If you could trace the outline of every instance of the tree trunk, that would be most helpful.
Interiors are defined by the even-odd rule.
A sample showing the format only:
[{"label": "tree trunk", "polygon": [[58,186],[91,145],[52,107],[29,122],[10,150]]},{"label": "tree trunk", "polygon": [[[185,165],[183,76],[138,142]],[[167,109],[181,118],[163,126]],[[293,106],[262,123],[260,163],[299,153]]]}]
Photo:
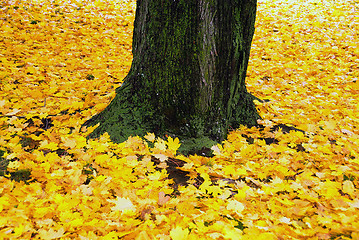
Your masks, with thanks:
[{"label": "tree trunk", "polygon": [[131,135],[144,135],[148,132],[153,132],[159,135],[179,136],[182,140],[187,139],[199,139],[205,146],[207,140],[221,141],[226,137],[228,130],[236,128],[241,124],[254,127],[259,116],[253,103],[251,95],[246,90],[245,79],[254,27],[256,12],[256,0],[137,0],[137,5],[133,38],[133,61],[130,71],[124,81],[123,85],[116,90],[116,96],[106,109],[86,122],[85,125],[101,124],[89,137],[96,137],[107,131],[113,141],[118,142],[125,140]]}]

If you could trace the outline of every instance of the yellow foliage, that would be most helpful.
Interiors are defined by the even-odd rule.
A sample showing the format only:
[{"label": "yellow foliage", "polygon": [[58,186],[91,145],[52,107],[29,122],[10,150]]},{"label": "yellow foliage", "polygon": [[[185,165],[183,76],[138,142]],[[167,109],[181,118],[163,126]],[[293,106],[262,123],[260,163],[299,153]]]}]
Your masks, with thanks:
[{"label": "yellow foliage", "polygon": [[[359,117],[358,57],[359,27],[356,1],[296,0],[258,0],[256,31],[253,41],[247,79],[248,90],[256,96],[270,101],[255,103],[263,119],[264,130],[242,127],[230,133],[226,141],[213,147],[214,157],[177,155],[181,139],[169,137],[163,139],[150,132],[143,138],[131,136],[125,143],[115,144],[110,141],[108,134],[104,134],[100,139],[86,140],[86,135],[96,127],[79,129],[82,123],[108,105],[131,66],[132,33],[136,0],[56,1],[32,0],[26,1],[6,0],[0,3],[0,174],[0,206],[0,239],[175,239],[359,239]],[[166,165],[175,159],[186,163],[179,169],[188,172],[188,185],[176,185],[168,176]],[[271,133],[270,128],[278,123],[292,125],[305,131],[284,134],[281,129]],[[28,169],[32,177],[26,181],[13,181],[10,175]],[[274,137],[277,141],[269,145],[264,141]],[[253,138],[250,145],[244,135]]]}]

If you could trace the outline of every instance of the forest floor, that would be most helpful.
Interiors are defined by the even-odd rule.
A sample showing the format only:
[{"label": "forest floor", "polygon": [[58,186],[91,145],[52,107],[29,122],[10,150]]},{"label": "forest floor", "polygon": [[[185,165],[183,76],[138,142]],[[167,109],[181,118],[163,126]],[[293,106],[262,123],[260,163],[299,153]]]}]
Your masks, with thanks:
[{"label": "forest floor", "polygon": [[[112,143],[106,134],[99,139],[86,140],[86,135],[94,129],[80,128],[83,123],[108,105],[132,64],[131,45],[135,6],[135,0],[53,0],[0,0],[0,239],[119,239],[359,239],[359,47],[359,2],[355,0],[340,1],[312,0],[259,0],[256,31],[252,46],[246,87],[255,96],[269,101],[255,102],[262,119],[263,129],[241,127],[232,131],[226,140],[212,148],[214,157],[207,157],[195,155],[185,156],[178,154],[179,140],[170,137],[163,139],[150,133],[142,138],[135,136],[120,144]],[[296,127],[304,132],[272,127],[279,124]],[[182,179],[178,179],[178,172],[188,174]]]}]

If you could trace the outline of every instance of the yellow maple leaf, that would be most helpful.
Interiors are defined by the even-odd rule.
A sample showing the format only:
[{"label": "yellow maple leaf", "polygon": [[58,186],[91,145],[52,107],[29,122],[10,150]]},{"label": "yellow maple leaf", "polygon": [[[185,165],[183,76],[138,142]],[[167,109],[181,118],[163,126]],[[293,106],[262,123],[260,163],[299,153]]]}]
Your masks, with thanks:
[{"label": "yellow maple leaf", "polygon": [[136,210],[136,206],[134,205],[133,204],[130,199],[126,198],[118,197],[114,200],[111,199],[107,199],[108,202],[115,204],[115,206],[110,208],[113,211],[118,211],[122,212],[127,211],[134,211]]},{"label": "yellow maple leaf", "polygon": [[148,179],[152,180],[152,181],[156,180],[160,180],[162,176],[161,172],[157,171],[155,173],[151,174],[148,175]]},{"label": "yellow maple leaf", "polygon": [[49,231],[43,229],[39,229],[39,236],[43,239],[47,240],[48,239],[55,239],[63,237],[65,230],[64,232],[64,228],[61,228],[57,230],[57,231],[52,228],[48,230]]},{"label": "yellow maple leaf", "polygon": [[181,144],[179,143],[179,139],[177,138],[173,139],[172,137],[168,137],[167,143],[168,149],[174,152],[176,152],[178,148],[179,148]]},{"label": "yellow maple leaf", "polygon": [[170,199],[170,197],[165,195],[165,194],[162,190],[160,193],[159,191],[159,195],[158,193],[159,197],[158,204],[161,206],[166,204],[166,201],[167,203]]},{"label": "yellow maple leaf", "polygon": [[163,139],[159,138],[158,138],[154,145],[155,148],[159,150],[164,151],[166,150],[166,143]]},{"label": "yellow maple leaf", "polygon": [[239,215],[241,215],[242,212],[245,208],[245,206],[240,202],[234,199],[230,199],[232,200],[229,200],[226,208],[231,211],[231,210],[235,212]]},{"label": "yellow maple leaf", "polygon": [[343,182],[343,192],[348,194],[350,195],[354,194],[355,189],[353,184],[352,181],[347,180]]},{"label": "yellow maple leaf", "polygon": [[147,133],[144,137],[145,139],[151,142],[154,142],[155,140],[155,134],[153,133]]},{"label": "yellow maple leaf", "polygon": [[6,100],[0,100],[0,107],[4,107],[6,103]]},{"label": "yellow maple leaf", "polygon": [[47,140],[43,140],[45,141],[42,141],[39,147],[41,149],[46,149],[53,150],[53,151],[58,149],[58,144],[54,142],[50,142],[50,144]]},{"label": "yellow maple leaf", "polygon": [[24,225],[20,224],[20,225],[14,228],[14,235],[19,237],[20,236],[21,236],[24,231]]},{"label": "yellow maple leaf", "polygon": [[70,149],[74,149],[76,146],[76,140],[73,138],[67,138],[61,137],[64,146],[70,148]]},{"label": "yellow maple leaf", "polygon": [[185,229],[181,228],[183,227],[178,226],[174,228],[170,231],[170,236],[172,239],[173,240],[185,240],[187,239],[189,234],[189,230],[187,228]]},{"label": "yellow maple leaf", "polygon": [[160,162],[163,162],[167,160],[168,158],[166,155],[162,154],[152,154],[154,157],[160,160]]},{"label": "yellow maple leaf", "polygon": [[18,169],[21,165],[22,164],[18,161],[13,161],[9,162],[9,163],[7,167],[9,169],[13,169],[14,170]]}]

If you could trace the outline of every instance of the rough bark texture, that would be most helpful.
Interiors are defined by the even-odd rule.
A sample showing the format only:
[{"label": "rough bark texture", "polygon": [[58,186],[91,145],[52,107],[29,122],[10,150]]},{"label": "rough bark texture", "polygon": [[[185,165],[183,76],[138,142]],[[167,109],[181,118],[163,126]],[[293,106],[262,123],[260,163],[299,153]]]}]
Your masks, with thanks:
[{"label": "rough bark texture", "polygon": [[254,26],[256,11],[256,0],[138,0],[134,25],[133,46],[133,60],[131,69],[124,81],[123,85],[116,90],[116,96],[106,109],[85,123],[85,125],[93,125],[100,122],[100,126],[89,137],[96,137],[105,132],[109,133],[113,141],[119,142],[125,140],[131,135],[143,135],[147,132],[153,132],[159,135],[165,134],[177,136],[188,142],[193,140],[195,144],[204,145],[208,144],[207,140],[221,141],[225,138],[229,129],[237,128],[240,124],[254,126],[259,117],[251,98],[245,87],[245,78],[249,57],[251,43],[254,32]]}]

